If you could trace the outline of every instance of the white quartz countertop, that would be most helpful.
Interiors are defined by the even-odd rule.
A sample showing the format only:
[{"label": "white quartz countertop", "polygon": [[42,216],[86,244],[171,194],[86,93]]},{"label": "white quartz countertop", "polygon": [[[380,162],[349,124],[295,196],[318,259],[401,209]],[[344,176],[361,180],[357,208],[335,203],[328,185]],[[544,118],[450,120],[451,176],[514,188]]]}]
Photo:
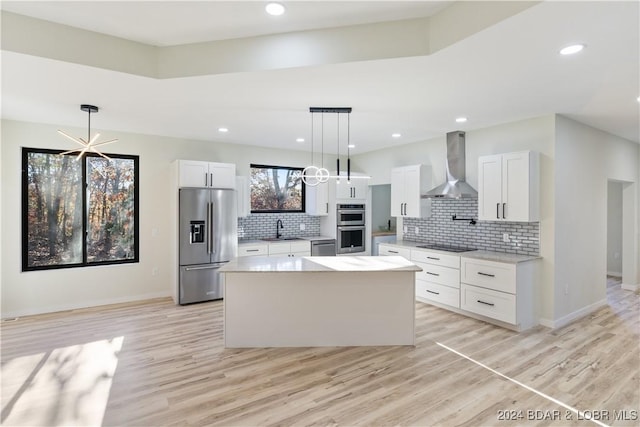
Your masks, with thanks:
[{"label": "white quartz countertop", "polygon": [[455,255],[462,257],[498,262],[515,264],[534,260],[542,258],[537,255],[532,255],[516,254],[481,250],[477,250],[465,252],[452,252],[432,249],[418,248],[417,246],[425,245],[427,243],[403,240],[399,240],[394,243],[384,243],[386,244],[432,252]]},{"label": "white quartz countertop", "polygon": [[264,244],[285,242],[290,243],[290,242],[303,241],[329,240],[334,240],[334,237],[324,236],[303,236],[290,240],[274,240],[252,239],[239,239],[238,242],[239,245],[260,244]]},{"label": "white quartz countertop", "polygon": [[368,256],[343,256],[339,257],[323,256],[295,257],[270,257],[257,256],[253,257],[239,257],[232,260],[218,270],[222,272],[236,272],[245,273],[272,272],[276,273],[293,272],[368,272],[385,271],[410,272],[421,271],[422,269],[404,258],[399,256],[374,257]]}]

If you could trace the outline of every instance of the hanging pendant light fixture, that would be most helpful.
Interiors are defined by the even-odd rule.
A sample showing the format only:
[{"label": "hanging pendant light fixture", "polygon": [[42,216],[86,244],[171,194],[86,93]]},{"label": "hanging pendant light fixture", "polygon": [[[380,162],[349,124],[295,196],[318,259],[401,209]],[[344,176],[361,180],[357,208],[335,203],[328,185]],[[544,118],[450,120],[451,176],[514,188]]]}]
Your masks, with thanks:
[{"label": "hanging pendant light fixture", "polygon": [[85,104],[81,104],[80,109],[88,113],[88,130],[87,139],[73,137],[69,135],[61,130],[57,132],[78,144],[83,148],[79,148],[60,153],[63,155],[77,152],[79,153],[75,160],[78,160],[88,151],[94,152],[108,160],[112,160],[107,156],[95,148],[104,145],[118,141],[118,139],[114,139],[102,142],[96,142],[100,134],[98,133],[91,137],[91,113],[97,113],[99,110],[97,106]]}]

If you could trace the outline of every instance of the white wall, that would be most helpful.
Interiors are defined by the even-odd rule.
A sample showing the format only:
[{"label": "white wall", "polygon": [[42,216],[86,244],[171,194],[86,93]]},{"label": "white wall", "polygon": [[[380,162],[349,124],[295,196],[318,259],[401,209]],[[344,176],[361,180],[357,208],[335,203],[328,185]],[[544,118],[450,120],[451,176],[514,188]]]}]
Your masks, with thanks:
[{"label": "white wall", "polygon": [[[170,252],[168,248],[172,217],[169,207],[170,162],[178,158],[236,163],[238,175],[248,175],[250,163],[279,164],[290,166],[305,166],[309,159],[309,152],[274,150],[256,147],[186,140],[156,136],[99,131],[104,139],[119,138],[118,142],[109,146],[109,152],[140,155],[140,263],[133,264],[27,272],[21,272],[21,147],[60,149],[74,148],[72,143],[56,133],[58,126],[3,120],[2,124],[1,165],[1,241],[2,267],[1,276],[2,317],[8,317],[170,295],[169,278]],[[74,135],[83,135],[86,129],[65,127],[64,130]],[[151,237],[152,228],[160,230],[156,238]],[[160,272],[156,277],[151,274],[154,267],[158,267]]]},{"label": "white wall", "polygon": [[[555,305],[554,318],[556,325],[564,323],[606,302],[607,240],[607,182],[612,179],[634,184],[638,176],[638,144],[614,136],[558,115],[556,122],[555,207],[556,228],[555,243],[556,262],[555,281]],[[623,256],[630,259],[634,278],[637,273],[637,247],[631,245],[629,254],[625,249]],[[631,206],[632,216],[637,218],[637,200],[626,199]],[[630,236],[637,236],[637,220],[631,225]],[[634,187],[631,199],[635,198],[636,191]]]},{"label": "white wall", "polygon": [[[554,148],[555,116],[551,115],[466,132],[466,164],[467,182],[477,189],[478,156],[526,150],[534,150],[540,152],[541,174],[541,184],[540,254],[543,258],[541,276],[536,302],[540,316],[544,319],[553,319],[554,287],[554,196]],[[372,176],[371,185],[390,183],[390,171],[392,167],[421,163],[432,166],[432,182],[435,186],[445,181],[446,140],[443,134],[441,137],[355,156],[352,160],[356,168]],[[397,227],[401,227],[400,220]]]},{"label": "white wall", "polygon": [[609,181],[607,188],[607,273],[618,276],[622,276],[622,206],[623,204],[622,183],[614,181]]}]

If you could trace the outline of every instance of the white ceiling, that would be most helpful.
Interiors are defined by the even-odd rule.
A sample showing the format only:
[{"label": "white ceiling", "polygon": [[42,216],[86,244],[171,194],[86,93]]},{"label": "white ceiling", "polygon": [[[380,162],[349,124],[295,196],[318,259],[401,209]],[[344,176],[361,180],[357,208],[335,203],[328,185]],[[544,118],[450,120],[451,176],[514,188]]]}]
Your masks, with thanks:
[{"label": "white ceiling", "polygon": [[[95,128],[204,140],[309,150],[309,143],[295,143],[295,138],[310,136],[310,106],[351,106],[351,140],[356,144],[355,153],[431,138],[455,129],[470,130],[547,114],[558,113],[636,142],[640,141],[639,128],[640,104],[636,99],[640,94],[638,2],[543,2],[431,55],[254,72],[243,72],[159,80],[2,50],[2,118],[83,127],[87,116],[78,109],[81,103],[97,104],[102,110],[91,122]],[[288,10],[284,24],[262,14],[262,2],[182,2],[2,2],[1,9],[159,46],[362,23],[393,19],[427,16],[447,6],[449,2],[286,2]],[[560,58],[556,50],[571,42],[586,42],[587,48],[577,56]],[[466,124],[457,124],[453,119],[461,114],[470,118]],[[231,129],[226,135],[215,130],[222,125]],[[401,132],[402,138],[392,139],[392,132]]]}]

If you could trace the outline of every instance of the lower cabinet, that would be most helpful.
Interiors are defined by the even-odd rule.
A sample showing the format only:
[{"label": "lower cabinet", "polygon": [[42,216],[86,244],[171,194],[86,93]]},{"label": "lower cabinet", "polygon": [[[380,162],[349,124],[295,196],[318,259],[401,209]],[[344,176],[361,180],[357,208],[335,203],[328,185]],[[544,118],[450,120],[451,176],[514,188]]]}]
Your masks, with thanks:
[{"label": "lower cabinet", "polygon": [[521,330],[527,329],[537,324],[535,316],[534,296],[533,289],[536,277],[535,262],[505,263],[461,257],[461,303],[460,307],[464,310],[514,325]]},{"label": "lower cabinet", "polygon": [[285,242],[269,243],[268,248],[268,256],[286,256],[290,257],[301,256],[310,256],[311,254],[310,241],[297,241],[295,242]]},{"label": "lower cabinet", "polygon": [[243,243],[238,245],[238,257],[251,256],[264,256],[268,255],[268,244],[252,243]]},{"label": "lower cabinet", "polygon": [[442,253],[392,244],[379,244],[379,254],[389,256],[402,256],[421,267],[422,271],[416,273],[415,287],[417,300],[438,305],[469,316],[479,315],[481,319],[500,321],[499,325],[519,330],[525,330],[537,324],[533,291],[537,276],[537,264],[533,259],[526,261],[508,262],[492,261]]}]

